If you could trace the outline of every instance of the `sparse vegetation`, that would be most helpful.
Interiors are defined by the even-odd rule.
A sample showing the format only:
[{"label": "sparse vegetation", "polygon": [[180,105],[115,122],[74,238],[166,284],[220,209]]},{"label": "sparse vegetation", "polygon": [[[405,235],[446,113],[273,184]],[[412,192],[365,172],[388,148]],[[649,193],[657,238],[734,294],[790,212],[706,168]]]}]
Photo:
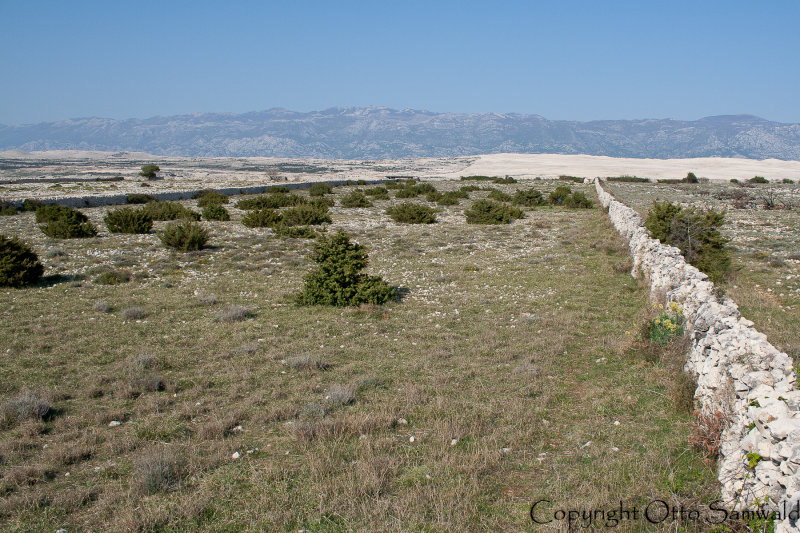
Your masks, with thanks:
[{"label": "sparse vegetation", "polygon": [[7,427],[28,420],[40,420],[46,417],[51,413],[52,407],[49,401],[42,396],[26,389],[10,399],[3,405],[3,426]]},{"label": "sparse vegetation", "polygon": [[278,192],[277,193],[270,189],[267,192],[272,194],[262,195],[244,199],[237,202],[236,207],[245,210],[262,209],[267,208],[272,209],[276,209],[301,205],[308,203],[305,197],[292,194],[285,194]]},{"label": "sparse vegetation", "polygon": [[260,227],[272,227],[281,222],[282,216],[278,210],[270,208],[263,208],[249,211],[242,219],[242,222],[245,226],[253,228]]},{"label": "sparse vegetation", "polygon": [[51,205],[38,208],[35,216],[37,223],[43,224],[39,226],[43,233],[49,237],[61,239],[94,237],[97,233],[97,229],[89,220],[86,215],[75,209],[68,207],[57,205]]},{"label": "sparse vegetation", "polygon": [[313,183],[309,188],[309,195],[312,197],[317,197],[322,196],[333,193],[333,188],[331,184],[325,183]]},{"label": "sparse vegetation", "polygon": [[31,247],[13,237],[10,238],[4,235],[0,235],[0,287],[22,287],[36,283],[43,274],[44,269],[37,256]]},{"label": "sparse vegetation", "polygon": [[525,189],[517,190],[512,199],[514,204],[529,207],[534,207],[544,205],[547,203],[544,198],[541,192],[538,190],[532,188],[530,189]]},{"label": "sparse vegetation", "polygon": [[359,190],[354,190],[348,194],[343,197],[341,201],[341,206],[348,208],[363,208],[370,207],[373,205],[370,201],[366,196],[363,191]]},{"label": "sparse vegetation", "polygon": [[109,231],[113,233],[144,234],[149,233],[153,226],[153,217],[143,209],[123,208],[119,208],[108,212],[104,218],[104,222]]},{"label": "sparse vegetation", "polygon": [[196,194],[194,198],[198,200],[197,204],[199,208],[202,208],[214,205],[221,205],[230,203],[227,195],[213,190],[204,190]]}]

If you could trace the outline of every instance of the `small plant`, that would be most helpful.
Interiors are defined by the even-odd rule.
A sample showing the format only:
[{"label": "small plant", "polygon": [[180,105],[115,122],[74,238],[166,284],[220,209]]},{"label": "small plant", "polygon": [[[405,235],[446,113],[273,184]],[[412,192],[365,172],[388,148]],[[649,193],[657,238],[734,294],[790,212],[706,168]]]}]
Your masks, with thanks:
[{"label": "small plant", "polygon": [[241,321],[251,317],[254,315],[253,311],[249,308],[239,305],[232,305],[220,311],[216,319],[222,322],[232,322]]},{"label": "small plant", "polygon": [[684,183],[696,184],[699,183],[699,179],[697,177],[693,172],[689,172],[685,178],[683,180]]},{"label": "small plant", "polygon": [[200,220],[201,214],[191,210],[176,202],[162,201],[148,202],[142,209],[154,220],[159,221],[165,221],[183,219]]},{"label": "small plant", "polygon": [[419,196],[419,192],[417,191],[415,187],[404,187],[397,190],[395,197],[399,199],[406,199],[415,198]]},{"label": "small plant", "polygon": [[227,195],[213,190],[204,190],[195,194],[194,198],[198,200],[198,207],[202,208],[213,205],[220,205],[229,203],[229,199]]},{"label": "small plant", "polygon": [[436,222],[435,209],[419,204],[409,202],[405,202],[389,208],[386,212],[395,222],[414,224],[430,224]]},{"label": "small plant", "polygon": [[302,355],[289,358],[286,361],[289,367],[295,370],[327,370],[331,366],[327,363],[309,355]]},{"label": "small plant", "polygon": [[579,191],[575,191],[564,200],[564,206],[571,208],[591,208],[593,205],[591,201],[586,197],[584,193]]},{"label": "small plant", "polygon": [[436,201],[437,204],[442,206],[457,205],[459,204],[461,199],[468,199],[469,197],[468,193],[464,191],[449,191],[441,195]]},{"label": "small plant", "polygon": [[9,427],[15,424],[28,420],[42,420],[52,413],[52,407],[49,401],[45,398],[29,390],[24,390],[4,403],[2,413],[3,421],[3,426]]},{"label": "small plant", "polygon": [[258,227],[271,227],[275,226],[281,222],[282,216],[279,211],[269,208],[264,208],[251,211],[242,218],[242,222],[245,226],[253,228]]},{"label": "small plant", "polygon": [[130,272],[123,270],[118,271],[116,270],[110,270],[100,274],[94,281],[98,284],[105,285],[116,285],[126,283],[131,280],[131,276]]},{"label": "small plant", "polygon": [[204,207],[203,206],[202,217],[207,220],[228,221],[230,220],[230,215],[226,208],[219,204],[211,204]]},{"label": "small plant", "polygon": [[557,186],[555,190],[549,194],[549,202],[554,205],[563,205],[566,200],[572,193],[571,188],[566,186]]},{"label": "small plant", "polygon": [[360,272],[368,265],[367,253],[362,245],[350,242],[348,234],[340,232],[330,238],[322,236],[318,239],[311,257],[317,264],[316,268],[306,276],[304,289],[298,296],[298,302],[303,305],[355,306],[364,303],[382,304],[396,297],[396,291],[379,277],[368,276]]},{"label": "small plant", "polygon": [[187,220],[183,220],[178,222],[173,222],[167,225],[160,237],[161,241],[167,246],[182,251],[192,251],[202,249],[208,241],[209,237],[208,231],[195,221]]},{"label": "small plant", "polygon": [[512,200],[512,196],[499,190],[494,188],[490,190],[487,198],[497,201],[502,202],[509,202]]},{"label": "small plant", "polygon": [[333,194],[333,188],[331,184],[325,183],[313,183],[309,189],[309,195],[313,197],[323,196],[329,194]]},{"label": "small plant", "polygon": [[724,415],[720,410],[712,413],[696,412],[695,414],[692,431],[689,437],[689,444],[703,453],[705,457],[711,460],[715,459],[718,455],[720,451],[720,441],[722,433],[726,426],[726,419]]},{"label": "small plant", "polygon": [[325,398],[328,404],[333,406],[340,405],[347,405],[351,404],[355,401],[356,395],[355,387],[351,385],[342,385],[334,384],[329,388]]},{"label": "small plant", "polygon": [[682,336],[684,332],[685,320],[681,307],[675,302],[669,302],[668,307],[665,309],[663,305],[657,305],[661,311],[658,315],[649,321],[648,333],[649,341],[661,345],[665,345]]},{"label": "small plant", "polygon": [[0,235],[0,286],[9,287],[23,287],[37,282],[43,273],[44,269],[34,251],[26,244],[18,240],[14,237],[10,238],[4,235]]},{"label": "small plant", "polygon": [[747,453],[745,457],[747,461],[747,468],[754,469],[757,465],[763,458],[761,455],[755,452]]},{"label": "small plant", "polygon": [[89,221],[87,216],[79,211],[70,207],[54,205],[40,207],[36,211],[36,221],[41,224],[40,228],[44,234],[52,238],[79,238],[92,237],[97,234],[97,230],[93,224]]},{"label": "small plant", "polygon": [[146,194],[138,193],[127,194],[126,200],[128,204],[144,204],[156,201],[156,196]]},{"label": "small plant", "polygon": [[467,223],[474,224],[507,224],[516,219],[522,219],[525,215],[520,209],[486,199],[481,199],[474,202],[465,212]]},{"label": "small plant", "polygon": [[370,207],[373,205],[366,196],[363,191],[359,190],[355,190],[350,193],[342,198],[341,202],[341,206],[347,208],[363,208]]},{"label": "small plant", "polygon": [[109,231],[113,233],[140,234],[146,234],[152,229],[153,223],[153,218],[146,212],[142,209],[136,209],[124,207],[108,212],[104,219],[104,221]]},{"label": "small plant", "polygon": [[755,176],[747,181],[750,183],[753,184],[765,184],[769,183],[769,180],[761,176]]},{"label": "small plant", "polygon": [[139,175],[148,179],[154,179],[157,177],[157,173],[160,171],[160,167],[154,164],[147,164],[142,166]]},{"label": "small plant", "polygon": [[134,462],[132,487],[137,494],[149,495],[177,489],[185,473],[185,465],[183,460],[170,448],[163,445],[159,446],[148,451],[139,456]]},{"label": "small plant", "polygon": [[283,224],[278,224],[272,228],[277,236],[289,238],[294,238],[313,239],[317,237],[316,231],[308,226],[287,226]]},{"label": "small plant", "polygon": [[137,306],[133,306],[123,310],[121,313],[123,320],[140,320],[146,318],[148,315],[145,309],[141,307]]}]

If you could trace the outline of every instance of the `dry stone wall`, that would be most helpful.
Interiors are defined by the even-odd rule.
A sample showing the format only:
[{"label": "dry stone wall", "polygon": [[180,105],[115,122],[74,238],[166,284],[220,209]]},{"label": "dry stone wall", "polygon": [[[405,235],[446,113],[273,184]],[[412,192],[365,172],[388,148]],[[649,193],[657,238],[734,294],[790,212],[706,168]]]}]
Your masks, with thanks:
[{"label": "dry stone wall", "polygon": [[731,299],[719,296],[712,282],[694,266],[687,264],[677,248],[665,245],[650,236],[637,212],[621,203],[603,189],[601,179],[595,181],[597,194],[617,231],[628,241],[634,264],[631,274],[648,280],[652,297],[676,302],[682,307],[691,341],[691,349],[684,369],[698,381],[694,399],[702,416],[723,415],[727,423],[720,440],[718,477],[722,485],[722,497],[727,507],[738,510],[760,506],[777,511],[776,531],[784,532],[800,530],[800,394],[791,358],[771,345],[763,334],[753,328],[753,323],[740,315],[737,305]]}]

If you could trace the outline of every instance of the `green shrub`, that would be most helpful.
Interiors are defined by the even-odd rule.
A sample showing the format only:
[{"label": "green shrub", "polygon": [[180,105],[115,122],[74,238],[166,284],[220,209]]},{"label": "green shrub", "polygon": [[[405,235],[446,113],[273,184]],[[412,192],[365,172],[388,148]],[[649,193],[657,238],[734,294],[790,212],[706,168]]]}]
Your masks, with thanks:
[{"label": "green shrub", "polygon": [[307,203],[306,198],[292,194],[268,194],[244,199],[237,202],[236,207],[244,210],[269,208],[276,209],[286,207],[291,207]]},{"label": "green shrub", "polygon": [[501,191],[497,189],[491,189],[487,197],[493,200],[503,202],[508,202],[512,200],[512,197],[508,194]]},{"label": "green shrub", "polygon": [[331,184],[325,183],[313,183],[309,189],[309,195],[313,197],[317,196],[321,196],[333,193],[333,188]]},{"label": "green shrub", "polygon": [[413,186],[417,191],[421,195],[438,192],[436,188],[432,184],[428,183],[421,183]]},{"label": "green shrub", "polygon": [[564,206],[571,208],[589,208],[593,207],[592,201],[587,198],[584,193],[579,191],[575,191],[564,200]]},{"label": "green shrub", "polygon": [[26,244],[13,237],[9,238],[4,235],[0,235],[0,286],[9,287],[21,287],[35,283],[42,276],[44,269],[34,251]]},{"label": "green shrub", "polygon": [[142,166],[139,175],[148,179],[152,179],[156,178],[157,172],[160,172],[160,167],[154,164],[147,164]]},{"label": "green shrub", "polygon": [[45,225],[39,225],[43,233],[52,238],[79,238],[92,237],[97,234],[97,230],[84,214],[77,210],[69,207],[56,205],[39,207],[36,211],[36,221]]},{"label": "green shrub", "polygon": [[464,213],[466,215],[467,223],[474,224],[506,224],[515,219],[522,219],[525,215],[520,209],[486,199],[481,199],[474,202]]},{"label": "green shrub", "polygon": [[284,186],[274,186],[267,188],[265,192],[268,194],[287,194],[291,192],[291,188]]},{"label": "green shrub", "polygon": [[611,182],[621,182],[642,183],[648,183],[651,181],[647,178],[645,178],[627,175],[612,177],[608,177],[607,180]]},{"label": "green shrub", "polygon": [[431,202],[437,202],[443,197],[443,193],[439,192],[440,191],[434,191],[436,192],[427,193],[426,196],[426,201]]},{"label": "green shrub", "polygon": [[126,200],[128,204],[145,204],[151,202],[155,202],[156,200],[155,196],[141,193],[127,194]]},{"label": "green shrub", "polygon": [[204,190],[195,194],[194,198],[198,200],[197,207],[203,208],[212,205],[220,205],[229,203],[229,197],[226,195],[216,191],[210,190]]},{"label": "green shrub", "polygon": [[317,241],[311,258],[318,266],[306,276],[303,290],[297,297],[298,302],[303,305],[355,306],[363,303],[382,304],[396,297],[396,291],[380,278],[365,275],[361,272],[368,264],[367,254],[363,246],[357,243],[351,243],[348,234],[340,232],[331,237],[320,237]]},{"label": "green shrub", "polygon": [[580,177],[573,176],[567,175],[560,175],[558,179],[564,181],[568,181],[576,183],[583,183],[584,179]]},{"label": "green shrub", "polygon": [[515,192],[512,200],[514,204],[529,207],[541,206],[547,204],[541,192],[538,190],[532,188],[530,189],[519,190]]},{"label": "green shrub", "polygon": [[396,222],[414,224],[430,224],[436,222],[435,210],[427,206],[410,202],[406,202],[391,207],[385,212]]},{"label": "green shrub", "polygon": [[715,283],[724,281],[730,271],[731,263],[729,252],[726,246],[727,240],[717,229],[723,225],[725,213],[712,210],[704,211],[693,208],[685,208],[667,202],[659,203],[654,201],[653,206],[645,221],[645,226],[653,236],[662,242],[679,248],[686,261],[705,273]]},{"label": "green shrub", "polygon": [[131,276],[130,272],[123,270],[118,271],[116,270],[110,270],[100,274],[100,275],[95,278],[94,282],[103,285],[116,285],[126,283],[131,280]]},{"label": "green shrub", "polygon": [[466,186],[461,186],[459,190],[466,193],[482,190],[480,189],[482,188],[476,185],[468,185]]},{"label": "green shrub", "polygon": [[469,198],[469,196],[466,192],[462,191],[449,191],[441,195],[436,201],[438,205],[444,206],[453,205],[458,205],[461,199]]},{"label": "green shrub", "polygon": [[230,215],[226,208],[219,204],[211,204],[204,207],[202,211],[202,217],[207,220],[228,221],[230,220]]},{"label": "green shrub", "polygon": [[310,200],[307,205],[321,209],[327,211],[327,208],[335,206],[335,202],[334,198],[330,197],[317,197]]},{"label": "green shrub", "polygon": [[104,219],[104,221],[109,231],[113,233],[144,234],[148,233],[152,229],[153,223],[153,218],[142,209],[136,209],[124,207],[108,212]]},{"label": "green shrub", "polygon": [[187,219],[184,219],[179,221],[168,224],[160,236],[161,241],[167,246],[182,251],[192,251],[202,249],[208,241],[209,237],[208,231],[195,221]]},{"label": "green shrub", "polygon": [[490,176],[477,175],[473,176],[462,176],[460,179],[463,181],[490,181],[497,184],[508,184],[517,183],[517,180],[512,177],[508,176],[503,178],[495,176]]},{"label": "green shrub", "polygon": [[153,220],[160,221],[176,220],[181,219],[200,220],[201,214],[193,211],[176,202],[162,201],[148,202],[143,208],[144,212],[151,216]]},{"label": "green shrub", "polygon": [[495,178],[492,183],[499,184],[510,184],[517,183],[517,180],[510,176],[506,176],[503,178]]},{"label": "green shrub", "polygon": [[395,190],[399,189],[403,187],[403,184],[401,183],[397,180],[392,180],[384,183],[384,187],[388,190]]},{"label": "green shrub", "polygon": [[763,177],[759,176],[756,176],[748,180],[750,182],[748,183],[757,184],[766,184],[770,181]]},{"label": "green shrub", "polygon": [[734,178],[732,178],[731,180],[730,178],[730,183],[734,183],[736,184],[740,183],[738,179]]},{"label": "green shrub", "polygon": [[390,199],[389,192],[386,187],[372,187],[364,190],[364,195],[370,196],[377,200],[386,200]]},{"label": "green shrub", "polygon": [[41,207],[47,205],[43,202],[38,200],[30,199],[25,199],[22,204],[22,211],[30,212],[31,211],[35,211]]},{"label": "green shrub", "polygon": [[682,180],[685,183],[695,184],[699,183],[699,179],[697,177],[693,172],[689,172],[686,177]]},{"label": "green shrub", "polygon": [[793,184],[795,183],[792,179],[786,178],[785,177],[782,181],[782,183],[787,184]]},{"label": "green shrub", "polygon": [[365,195],[363,191],[359,190],[355,190],[350,193],[344,196],[341,201],[341,206],[348,208],[363,208],[370,207],[373,205]]},{"label": "green shrub", "polygon": [[419,192],[417,191],[415,187],[404,187],[397,190],[395,197],[399,199],[404,199],[415,198],[419,196]]},{"label": "green shrub", "polygon": [[242,222],[245,226],[253,228],[256,227],[273,227],[281,222],[282,216],[279,211],[269,208],[263,208],[250,211],[242,218]]},{"label": "green shrub", "polygon": [[0,202],[0,216],[12,216],[18,214],[18,209],[14,206],[8,203],[4,202]]},{"label": "green shrub", "polygon": [[549,194],[549,202],[554,205],[562,205],[566,199],[572,194],[571,188],[566,186],[557,186],[555,190]]},{"label": "green shrub", "polygon": [[280,214],[282,217],[280,223],[285,226],[295,226],[318,225],[333,222],[327,212],[327,207],[323,208],[316,206],[306,205],[302,205],[297,207],[289,209]]}]

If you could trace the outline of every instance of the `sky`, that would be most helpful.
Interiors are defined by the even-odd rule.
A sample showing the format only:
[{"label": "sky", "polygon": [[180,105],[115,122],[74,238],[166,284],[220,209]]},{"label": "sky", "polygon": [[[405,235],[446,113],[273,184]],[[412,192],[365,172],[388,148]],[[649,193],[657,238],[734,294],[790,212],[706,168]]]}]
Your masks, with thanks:
[{"label": "sky", "polygon": [[711,115],[751,114],[779,122],[800,122],[800,3],[796,1],[546,1],[299,1],[90,1],[0,0],[0,124],[25,124],[91,116],[121,119],[206,112],[248,112],[280,107],[302,112],[338,106],[381,106],[461,113],[487,112],[537,114],[553,120],[583,120],[666,118],[693,120]]}]

